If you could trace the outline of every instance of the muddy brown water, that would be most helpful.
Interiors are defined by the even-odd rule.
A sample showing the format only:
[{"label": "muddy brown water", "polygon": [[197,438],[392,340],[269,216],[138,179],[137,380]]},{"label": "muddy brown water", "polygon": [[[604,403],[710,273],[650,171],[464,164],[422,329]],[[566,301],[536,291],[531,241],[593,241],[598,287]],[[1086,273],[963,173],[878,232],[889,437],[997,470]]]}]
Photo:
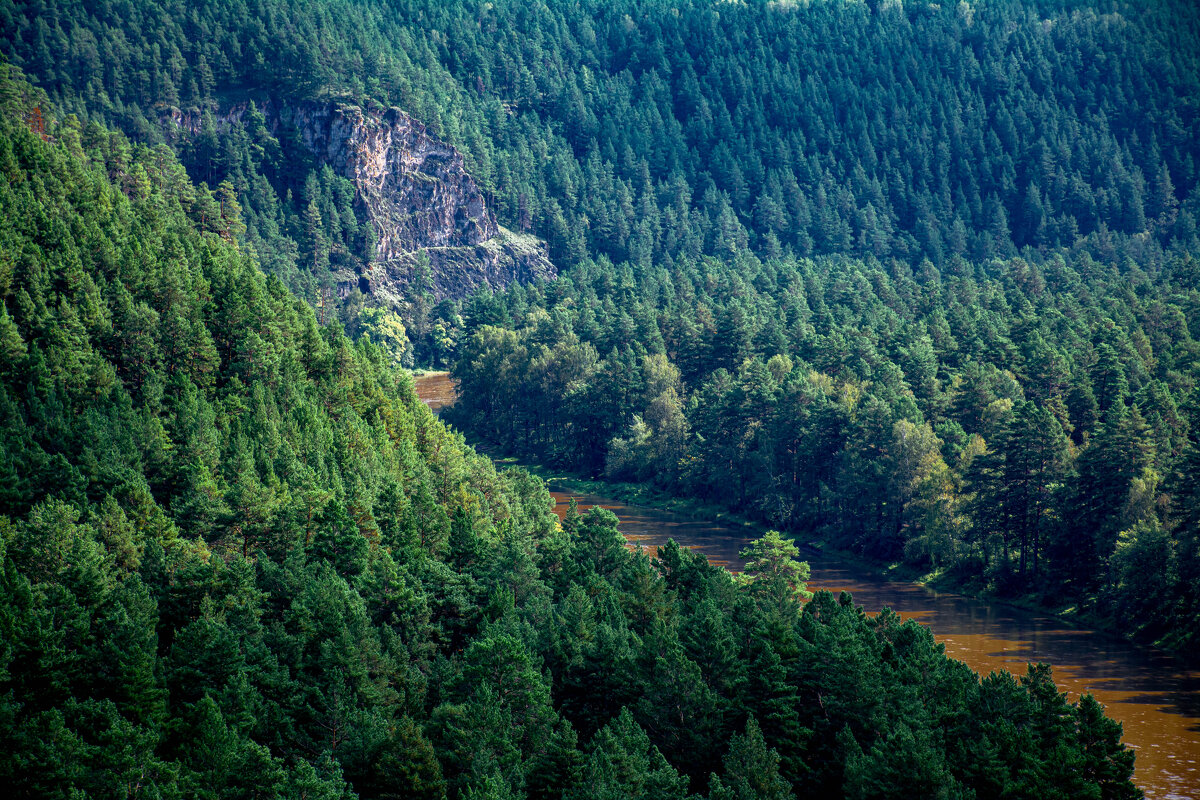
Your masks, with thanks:
[{"label": "muddy brown water", "polygon": [[[851,591],[856,603],[872,614],[886,607],[929,626],[948,654],[982,674],[1002,668],[1022,676],[1029,661],[1051,663],[1057,685],[1074,700],[1084,691],[1092,692],[1111,716],[1123,724],[1125,742],[1137,752],[1135,781],[1152,800],[1200,800],[1200,670],[1186,667],[1168,654],[1153,648],[1136,646],[1103,632],[1074,628],[1053,617],[902,582],[887,581],[830,556],[806,548],[804,555],[811,568],[810,590]],[[563,515],[572,496],[583,511],[596,504],[617,514],[622,532],[631,543],[653,552],[670,539],[701,552],[712,562],[737,572],[744,564],[738,553],[753,540],[753,531],[735,526],[697,520],[672,512],[632,506],[604,497],[552,491],[558,515]],[[418,394],[424,399],[444,390],[427,375],[417,378]]]},{"label": "muddy brown water", "polygon": [[414,380],[418,397],[429,406],[432,411],[436,413],[442,408],[453,404],[457,398],[456,387],[448,372],[432,372],[414,376]]}]

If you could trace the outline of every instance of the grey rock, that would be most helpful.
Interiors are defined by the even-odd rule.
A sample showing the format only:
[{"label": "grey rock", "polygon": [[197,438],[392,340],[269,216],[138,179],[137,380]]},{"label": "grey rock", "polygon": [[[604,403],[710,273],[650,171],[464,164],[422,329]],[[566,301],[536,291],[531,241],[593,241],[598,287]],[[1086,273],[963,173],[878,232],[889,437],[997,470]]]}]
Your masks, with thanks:
[{"label": "grey rock", "polygon": [[[392,304],[401,304],[422,250],[428,254],[435,299],[462,298],[485,286],[497,291],[512,283],[554,278],[557,273],[541,240],[501,229],[457,149],[429,134],[422,123],[397,108],[371,110],[335,102],[307,102],[279,104],[269,100],[256,103],[272,133],[294,127],[316,159],[355,184],[357,204],[376,231],[374,256],[364,275],[337,274],[340,295],[358,288]],[[201,121],[199,113],[172,111],[162,118],[169,135],[175,131],[199,132]],[[218,126],[224,128],[240,124],[254,101],[248,100],[230,106],[215,117]]]}]

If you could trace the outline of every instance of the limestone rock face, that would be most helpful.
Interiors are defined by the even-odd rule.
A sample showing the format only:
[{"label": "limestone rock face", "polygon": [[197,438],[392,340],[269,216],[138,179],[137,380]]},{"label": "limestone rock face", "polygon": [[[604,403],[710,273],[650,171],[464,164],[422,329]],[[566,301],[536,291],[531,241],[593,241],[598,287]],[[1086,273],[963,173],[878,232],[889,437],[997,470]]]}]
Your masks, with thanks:
[{"label": "limestone rock face", "polygon": [[360,283],[372,294],[396,304],[402,302],[403,292],[415,275],[418,260],[423,252],[428,258],[430,276],[435,300],[466,297],[483,285],[499,288],[514,283],[527,283],[555,277],[556,271],[548,256],[545,243],[534,236],[518,234],[499,226],[498,234],[473,246],[431,247],[409,253],[385,262],[373,264]]},{"label": "limestone rock face", "polygon": [[[422,123],[397,108],[374,110],[333,102],[281,104],[269,101],[256,103],[273,135],[293,127],[316,159],[354,183],[357,203],[376,231],[374,257],[363,275],[336,275],[343,294],[357,287],[393,302],[399,302],[422,250],[428,253],[434,294],[437,299],[465,297],[484,285],[500,290],[512,282],[527,282],[557,275],[543,243],[531,237],[502,232],[478,185],[464,167],[463,158],[455,148],[429,134]],[[242,101],[223,111],[216,119],[219,128],[239,125],[254,101]],[[201,125],[199,115],[174,112],[163,119],[165,125],[195,133]]]},{"label": "limestone rock face", "polygon": [[474,246],[498,234],[497,224],[478,186],[464,168],[462,156],[453,147],[429,136],[422,124],[395,107],[379,113],[368,113],[359,107],[334,104],[307,104],[284,108],[280,116],[284,124],[296,127],[310,150],[338,173],[352,180],[377,229],[376,258],[386,262],[423,247]]}]

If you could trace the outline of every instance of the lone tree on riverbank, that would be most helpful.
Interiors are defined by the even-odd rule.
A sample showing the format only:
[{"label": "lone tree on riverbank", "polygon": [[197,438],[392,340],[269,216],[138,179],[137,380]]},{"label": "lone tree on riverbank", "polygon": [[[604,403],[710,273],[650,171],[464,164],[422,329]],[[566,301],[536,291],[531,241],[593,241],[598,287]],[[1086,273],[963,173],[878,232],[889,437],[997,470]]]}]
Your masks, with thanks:
[{"label": "lone tree on riverbank", "polygon": [[798,609],[800,602],[812,596],[805,585],[811,573],[808,563],[798,560],[799,550],[793,542],[784,538],[778,531],[770,530],[738,554],[746,561],[744,575],[753,593],[763,601],[765,606],[778,609],[781,614],[787,611],[789,606],[794,606],[793,611]]}]

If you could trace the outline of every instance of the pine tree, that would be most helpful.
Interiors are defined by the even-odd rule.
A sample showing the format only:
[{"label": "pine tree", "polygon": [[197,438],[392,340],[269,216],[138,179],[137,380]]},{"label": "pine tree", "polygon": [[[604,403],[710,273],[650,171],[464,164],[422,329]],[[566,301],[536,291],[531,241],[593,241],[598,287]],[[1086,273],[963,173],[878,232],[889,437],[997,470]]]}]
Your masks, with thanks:
[{"label": "pine tree", "polygon": [[790,800],[795,797],[791,788],[779,773],[779,753],[768,749],[756,720],[749,718],[744,734],[735,734],[731,740],[729,751],[724,758],[725,774],[724,782],[714,776],[710,784],[709,800]]},{"label": "pine tree", "polygon": [[746,561],[744,569],[751,591],[766,607],[783,616],[795,613],[799,607],[799,601],[810,596],[805,583],[809,576],[808,563],[795,560],[800,551],[793,542],[784,540],[779,531],[769,531],[738,555]]},{"label": "pine tree", "polygon": [[573,800],[598,800],[620,797],[642,800],[656,798],[681,800],[687,796],[688,781],[673,769],[636,722],[627,708],[623,708],[613,720],[592,738],[589,755],[583,765],[579,782],[567,796]]}]

